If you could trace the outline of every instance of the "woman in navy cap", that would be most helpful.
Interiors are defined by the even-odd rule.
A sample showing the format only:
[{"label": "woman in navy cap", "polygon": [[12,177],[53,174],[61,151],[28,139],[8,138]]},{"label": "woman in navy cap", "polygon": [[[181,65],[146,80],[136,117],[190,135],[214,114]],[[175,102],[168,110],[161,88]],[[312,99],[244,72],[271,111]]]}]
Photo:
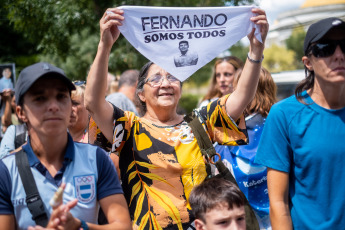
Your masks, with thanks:
[{"label": "woman in navy cap", "polygon": [[[70,120],[72,106],[71,97],[71,92],[75,87],[62,70],[47,63],[37,63],[24,69],[20,74],[16,87],[15,93],[17,105],[16,112],[19,118],[26,124],[29,134],[28,142],[0,161],[0,221],[3,229],[26,229],[30,226],[38,225],[49,228],[66,229],[93,229],[97,223],[98,211],[101,206],[109,221],[109,226],[100,226],[96,229],[108,228],[115,229],[131,229],[129,214],[118,177],[117,178],[115,168],[106,154],[101,148],[87,144],[73,142],[72,138],[67,131]],[[64,189],[62,196],[51,201],[59,187]]]},{"label": "woman in navy cap", "polygon": [[344,140],[345,134],[345,22],[337,18],[327,18],[312,24],[307,32],[304,44],[304,51],[305,55],[302,59],[306,72],[306,77],[297,87],[294,95],[273,106],[266,122],[255,161],[268,167],[268,190],[270,202],[270,216],[273,229],[344,229],[345,223],[344,213],[345,201],[345,144]]}]

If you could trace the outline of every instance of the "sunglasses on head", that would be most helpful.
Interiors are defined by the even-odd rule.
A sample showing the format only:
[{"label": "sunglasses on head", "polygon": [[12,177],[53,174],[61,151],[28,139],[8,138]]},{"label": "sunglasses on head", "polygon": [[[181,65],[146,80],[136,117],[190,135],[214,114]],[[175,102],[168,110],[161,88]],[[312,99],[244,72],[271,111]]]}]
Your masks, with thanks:
[{"label": "sunglasses on head", "polygon": [[311,46],[309,50],[310,50],[309,53],[311,52],[313,55],[314,56],[318,58],[327,57],[333,55],[338,45],[339,45],[343,53],[345,54],[345,39],[341,40],[332,40],[319,42]]}]

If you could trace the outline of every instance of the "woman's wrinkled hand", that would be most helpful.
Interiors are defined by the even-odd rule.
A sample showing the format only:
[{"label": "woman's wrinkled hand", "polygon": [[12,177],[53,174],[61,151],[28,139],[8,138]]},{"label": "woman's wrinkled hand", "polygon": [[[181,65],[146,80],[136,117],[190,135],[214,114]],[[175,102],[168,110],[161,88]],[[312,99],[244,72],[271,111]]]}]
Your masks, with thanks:
[{"label": "woman's wrinkled hand", "polygon": [[248,38],[250,42],[250,46],[251,50],[253,50],[258,49],[263,50],[265,41],[266,39],[269,28],[269,25],[267,19],[266,14],[264,10],[259,8],[253,8],[251,12],[257,15],[250,18],[250,20],[256,24],[260,26],[260,32],[262,40],[262,44],[254,35],[255,29],[253,29],[251,33],[248,36]]},{"label": "woman's wrinkled hand", "polygon": [[112,46],[118,38],[120,34],[119,28],[117,27],[122,25],[122,21],[124,20],[123,14],[123,10],[116,8],[108,8],[103,15],[100,21],[100,43],[103,43],[105,47],[111,48]]}]

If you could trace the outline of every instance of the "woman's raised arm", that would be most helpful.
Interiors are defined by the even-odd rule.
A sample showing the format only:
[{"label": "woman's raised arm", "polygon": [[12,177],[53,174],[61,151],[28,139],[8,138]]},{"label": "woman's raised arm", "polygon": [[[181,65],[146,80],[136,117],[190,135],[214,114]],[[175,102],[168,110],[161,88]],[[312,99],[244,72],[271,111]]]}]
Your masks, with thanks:
[{"label": "woman's raised arm", "polygon": [[84,98],[84,102],[86,107],[106,138],[110,141],[112,141],[113,108],[111,104],[105,100],[107,84],[108,65],[110,52],[113,45],[118,38],[120,33],[118,26],[122,25],[121,21],[124,19],[122,10],[115,8],[109,8],[104,14],[100,21],[100,39],[96,56],[88,75]]},{"label": "woman's raised arm", "polygon": [[251,12],[258,14],[250,19],[256,24],[260,26],[260,32],[262,40],[262,44],[254,35],[254,29],[248,36],[250,43],[250,49],[248,55],[247,61],[246,61],[242,72],[241,77],[238,83],[235,91],[231,94],[227,100],[226,105],[226,109],[228,114],[232,119],[237,120],[241,115],[246,107],[251,101],[255,94],[260,74],[261,66],[261,62],[263,58],[264,43],[268,32],[269,27],[265,11],[258,8],[254,8]]}]

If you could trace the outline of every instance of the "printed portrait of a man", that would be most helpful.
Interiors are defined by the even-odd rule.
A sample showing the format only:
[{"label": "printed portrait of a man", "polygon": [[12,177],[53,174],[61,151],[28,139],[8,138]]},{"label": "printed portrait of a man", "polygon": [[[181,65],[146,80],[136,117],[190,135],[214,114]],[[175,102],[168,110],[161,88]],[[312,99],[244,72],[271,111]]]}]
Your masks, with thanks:
[{"label": "printed portrait of a man", "polygon": [[196,65],[198,61],[198,54],[189,50],[189,42],[184,40],[179,42],[179,46],[180,54],[175,56],[174,58],[174,62],[176,67],[180,67]]}]

